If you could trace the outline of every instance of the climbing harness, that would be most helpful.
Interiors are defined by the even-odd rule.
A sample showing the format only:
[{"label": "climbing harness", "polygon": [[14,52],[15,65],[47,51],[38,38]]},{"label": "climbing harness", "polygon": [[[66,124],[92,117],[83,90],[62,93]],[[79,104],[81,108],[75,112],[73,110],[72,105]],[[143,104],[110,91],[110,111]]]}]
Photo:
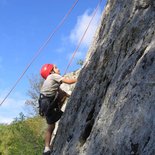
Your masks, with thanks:
[{"label": "climbing harness", "polygon": [[43,95],[45,94],[40,94],[39,100],[38,101],[39,105],[38,109],[39,107],[39,112],[40,116],[44,116],[49,114],[47,113],[52,109],[57,108],[57,105],[56,100],[58,96],[58,93],[55,94],[57,95],[50,97]]}]

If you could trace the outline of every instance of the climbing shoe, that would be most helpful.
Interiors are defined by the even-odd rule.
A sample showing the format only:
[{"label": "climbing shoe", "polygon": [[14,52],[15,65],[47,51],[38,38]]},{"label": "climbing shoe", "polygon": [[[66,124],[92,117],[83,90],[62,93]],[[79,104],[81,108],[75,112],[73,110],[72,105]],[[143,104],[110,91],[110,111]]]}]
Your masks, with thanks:
[{"label": "climbing shoe", "polygon": [[46,151],[48,152],[43,152],[43,155],[50,155],[51,153],[51,151]]}]

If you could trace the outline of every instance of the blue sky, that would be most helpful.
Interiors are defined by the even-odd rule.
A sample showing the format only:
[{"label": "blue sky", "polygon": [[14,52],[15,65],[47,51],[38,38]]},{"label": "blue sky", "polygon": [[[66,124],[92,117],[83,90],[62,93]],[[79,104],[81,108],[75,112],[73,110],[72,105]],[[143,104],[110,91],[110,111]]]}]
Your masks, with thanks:
[{"label": "blue sky", "polygon": [[[2,101],[6,95],[10,90],[17,80],[19,78],[38,50],[43,44],[51,33],[57,26],[73,4],[76,0],[66,0],[68,1],[57,0],[0,0],[0,101]],[[79,0],[79,1],[69,16],[64,24],[54,36],[43,50],[37,59],[35,60],[19,83],[6,100],[0,107],[0,123],[7,123],[11,122],[14,118],[18,116],[20,112],[27,114],[27,110],[25,110],[25,101],[28,99],[27,92],[30,87],[28,79],[33,74],[39,76],[41,66],[45,63],[52,63],[57,64],[62,74],[63,74],[75,49],[76,49],[78,41],[80,40],[85,30],[85,28],[90,20],[94,10],[98,4],[98,0]],[[79,59],[84,59],[92,39],[97,26],[99,25],[100,17],[106,3],[107,1],[103,0],[99,10],[98,11],[79,49],[73,62],[68,71],[70,72],[80,67],[76,64]]]}]

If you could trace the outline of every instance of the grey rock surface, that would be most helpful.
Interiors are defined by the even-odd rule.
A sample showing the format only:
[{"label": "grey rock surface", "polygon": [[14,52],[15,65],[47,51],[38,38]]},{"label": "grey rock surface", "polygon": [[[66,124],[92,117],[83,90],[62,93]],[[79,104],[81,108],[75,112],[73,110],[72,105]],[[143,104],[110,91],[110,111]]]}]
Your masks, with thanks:
[{"label": "grey rock surface", "polygon": [[77,83],[68,103],[64,114],[59,123],[59,127],[55,138],[53,142],[53,148],[52,155],[155,155],[155,0],[109,0],[103,13],[101,23],[94,40],[85,63],[79,75]]}]

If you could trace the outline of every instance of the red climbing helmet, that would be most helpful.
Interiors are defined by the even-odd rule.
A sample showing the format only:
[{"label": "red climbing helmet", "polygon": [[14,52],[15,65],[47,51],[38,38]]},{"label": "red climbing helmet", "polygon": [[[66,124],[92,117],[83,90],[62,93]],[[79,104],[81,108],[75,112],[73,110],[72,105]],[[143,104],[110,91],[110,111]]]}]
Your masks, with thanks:
[{"label": "red climbing helmet", "polygon": [[54,67],[54,65],[52,64],[44,64],[41,69],[40,73],[43,78],[46,79],[47,77],[53,69]]}]

